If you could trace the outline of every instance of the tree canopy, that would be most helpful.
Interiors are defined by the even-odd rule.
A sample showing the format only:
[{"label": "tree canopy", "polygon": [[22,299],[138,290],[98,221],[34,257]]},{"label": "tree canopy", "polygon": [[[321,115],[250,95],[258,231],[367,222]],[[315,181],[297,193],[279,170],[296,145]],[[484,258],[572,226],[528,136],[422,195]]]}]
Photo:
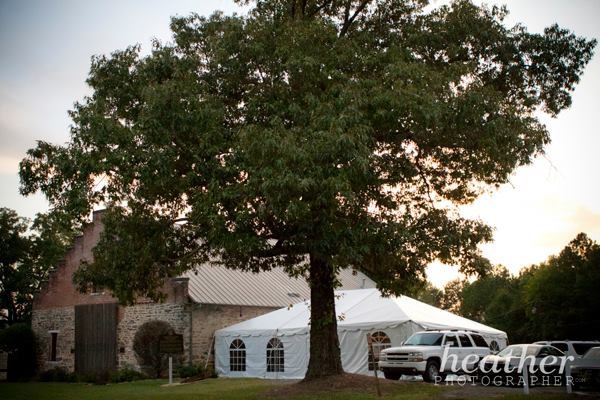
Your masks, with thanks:
[{"label": "tree canopy", "polygon": [[71,228],[69,221],[62,220],[55,215],[47,214],[39,214],[32,224],[25,218],[21,217],[13,210],[6,208],[0,208],[0,322],[8,324],[26,321],[30,318],[33,296],[47,279],[50,272],[62,258],[67,247],[73,239],[75,232]]},{"label": "tree canopy", "polygon": [[532,331],[545,338],[566,338],[597,339],[600,331],[600,320],[598,313],[600,306],[600,298],[597,293],[600,283],[600,246],[586,235],[582,233],[575,238],[556,256],[551,257],[544,263],[533,267],[529,273],[524,285],[523,297],[526,315]]},{"label": "tree canopy", "polygon": [[109,287],[124,302],[132,302],[138,294],[158,298],[161,281],[209,259],[232,268],[259,271],[281,266],[291,275],[306,275],[311,285],[311,358],[308,377],[341,372],[333,299],[336,269],[349,266],[366,272],[385,292],[398,292],[422,282],[426,265],[435,259],[460,266],[464,273],[477,273],[484,266],[476,245],[491,238],[491,230],[481,222],[460,217],[455,205],[471,202],[486,189],[506,182],[514,169],[531,161],[549,141],[548,133],[534,113],[541,108],[553,116],[570,105],[570,94],[591,56],[595,44],[555,25],[540,34],[529,33],[523,26],[505,27],[506,9],[479,7],[463,0],[428,11],[424,0],[257,0],[247,16],[215,14],[209,17],[194,15],[172,19],[173,43],[154,43],[150,55],[141,56],[139,45],[93,58],[88,81],[93,93],[75,105],[70,142],[61,146],[40,141],[21,163],[22,193],[43,191],[56,211],[81,220],[98,204],[110,205],[105,231],[92,264],[81,270],[76,279]]},{"label": "tree canopy", "polygon": [[600,319],[597,312],[600,306],[600,301],[596,293],[600,283],[600,246],[583,233],[579,233],[558,255],[550,256],[547,261],[523,269],[518,276],[511,276],[504,267],[497,266],[487,275],[471,282],[463,280],[452,281],[446,288],[445,298],[449,300],[445,307],[464,316],[506,331],[513,342],[528,342],[546,339],[596,339],[600,328]]}]

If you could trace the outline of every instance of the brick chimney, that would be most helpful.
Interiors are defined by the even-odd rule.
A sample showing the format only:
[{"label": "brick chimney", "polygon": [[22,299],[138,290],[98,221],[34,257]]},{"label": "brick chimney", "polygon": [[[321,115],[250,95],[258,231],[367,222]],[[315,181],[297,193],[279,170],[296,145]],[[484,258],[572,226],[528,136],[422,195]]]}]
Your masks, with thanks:
[{"label": "brick chimney", "polygon": [[188,303],[188,292],[189,278],[185,277],[170,278],[170,283],[172,288],[173,296],[173,303]]}]

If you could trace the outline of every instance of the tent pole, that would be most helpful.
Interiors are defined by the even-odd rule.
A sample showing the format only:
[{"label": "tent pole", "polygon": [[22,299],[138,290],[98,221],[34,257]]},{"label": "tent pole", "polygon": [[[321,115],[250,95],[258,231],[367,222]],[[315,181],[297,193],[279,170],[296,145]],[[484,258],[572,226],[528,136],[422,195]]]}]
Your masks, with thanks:
[{"label": "tent pole", "polygon": [[366,334],[369,351],[371,352],[373,358],[374,368],[374,372],[376,380],[376,386],[377,396],[381,398],[381,393],[379,381],[378,376],[378,358],[375,354],[373,350],[372,341],[371,335],[368,333]]},{"label": "tent pole", "polygon": [[213,332],[213,334],[206,359],[204,369],[206,372],[211,355],[215,339],[215,335]]}]

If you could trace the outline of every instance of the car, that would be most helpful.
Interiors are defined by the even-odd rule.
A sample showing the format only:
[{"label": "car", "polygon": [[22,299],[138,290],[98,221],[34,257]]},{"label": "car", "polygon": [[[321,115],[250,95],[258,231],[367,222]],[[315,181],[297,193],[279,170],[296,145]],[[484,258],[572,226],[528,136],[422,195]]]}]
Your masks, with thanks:
[{"label": "car", "polygon": [[594,347],[588,350],[582,358],[577,359],[571,363],[570,376],[566,378],[571,380],[571,384],[574,389],[589,388],[595,387],[596,388],[600,387],[600,346]]},{"label": "car", "polygon": [[536,341],[534,344],[550,345],[556,347],[568,356],[572,356],[575,358],[581,358],[590,348],[600,346],[600,341],[588,341],[566,340],[553,340],[551,341],[546,340],[542,341]]},{"label": "car", "polygon": [[466,373],[470,370],[476,370],[480,359],[491,353],[489,345],[481,335],[475,332],[460,330],[431,330],[418,332],[409,337],[400,347],[391,347],[381,351],[379,361],[379,368],[387,379],[397,380],[403,375],[421,375],[425,381],[438,383],[444,380],[447,373],[458,374]]},{"label": "car", "polygon": [[561,385],[566,382],[564,378],[567,363],[570,359],[560,350],[550,345],[532,344],[517,344],[508,346],[497,354],[484,357],[479,364],[478,381],[484,385],[496,385],[519,386],[525,383],[523,368],[528,368],[530,385],[537,385],[552,386]]}]

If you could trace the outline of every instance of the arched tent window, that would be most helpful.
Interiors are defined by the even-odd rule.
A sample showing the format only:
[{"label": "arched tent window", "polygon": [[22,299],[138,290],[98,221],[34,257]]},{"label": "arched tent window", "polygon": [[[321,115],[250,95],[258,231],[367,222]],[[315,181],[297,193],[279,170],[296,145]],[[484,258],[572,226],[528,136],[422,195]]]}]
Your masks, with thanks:
[{"label": "arched tent window", "polygon": [[391,347],[391,342],[389,337],[382,331],[378,331],[371,334],[370,337],[371,345],[369,346],[368,359],[368,369],[371,371],[375,369],[376,362],[379,360],[380,352],[382,350]]},{"label": "arched tent window", "polygon": [[246,349],[245,345],[243,341],[239,339],[236,339],[231,342],[229,349],[230,349],[230,371],[246,371]]},{"label": "arched tent window", "polygon": [[284,349],[283,344],[278,338],[273,338],[268,342],[266,351],[267,367],[267,372],[284,372]]}]

